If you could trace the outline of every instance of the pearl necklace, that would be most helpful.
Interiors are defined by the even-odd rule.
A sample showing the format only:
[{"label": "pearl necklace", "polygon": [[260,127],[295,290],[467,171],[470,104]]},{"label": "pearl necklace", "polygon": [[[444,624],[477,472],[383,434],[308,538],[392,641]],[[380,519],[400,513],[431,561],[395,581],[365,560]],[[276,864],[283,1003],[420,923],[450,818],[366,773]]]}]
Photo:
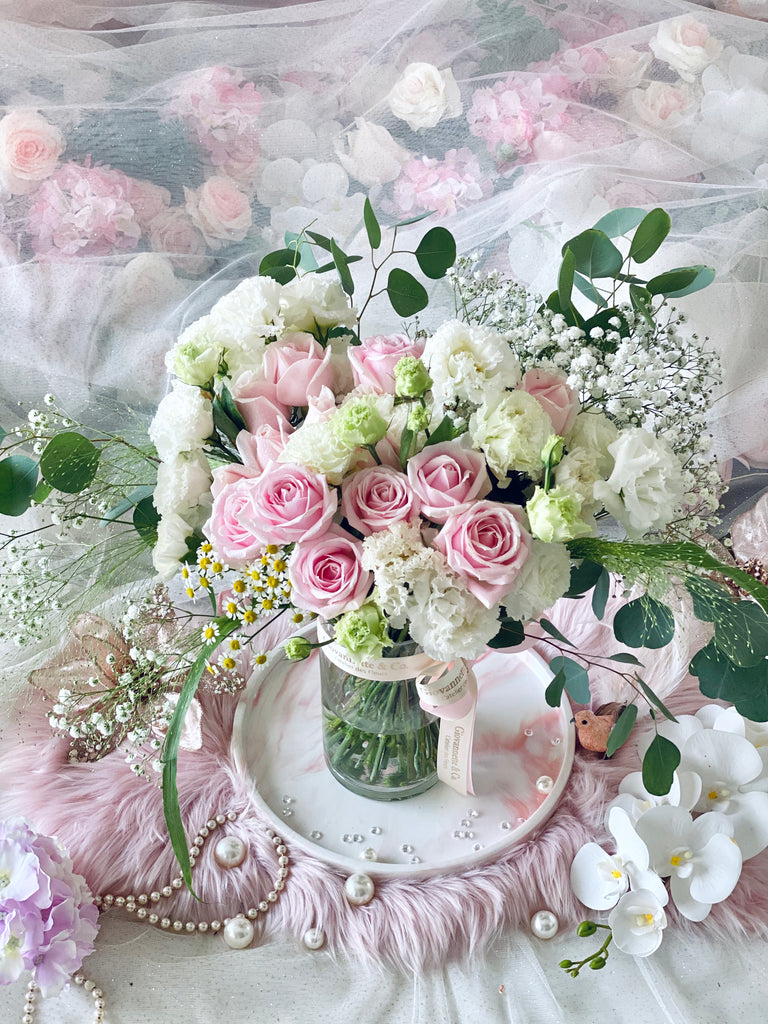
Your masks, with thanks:
[{"label": "pearl necklace", "polygon": [[[265,831],[274,846],[278,864],[277,876],[264,900],[231,918],[197,923],[158,915],[150,907],[170,897],[184,886],[183,878],[179,875],[173,878],[169,884],[155,891],[114,895],[110,893],[94,897],[94,903],[102,912],[114,907],[123,909],[151,925],[178,933],[199,934],[222,932],[224,940],[231,948],[244,949],[251,945],[254,937],[254,920],[269,910],[285,887],[289,861],[288,851],[282,839],[271,828]],[[247,846],[237,837],[230,835],[220,839],[214,850],[214,857],[220,866],[227,869],[239,866],[247,857]],[[193,871],[206,841],[219,827],[238,819],[236,811],[211,817],[198,832],[189,850],[190,866]],[[78,971],[71,980],[91,994],[94,1002],[93,1024],[102,1024],[104,1017],[104,1000],[102,990]],[[35,1002],[39,987],[33,980],[27,985],[22,1024],[34,1024]]]}]

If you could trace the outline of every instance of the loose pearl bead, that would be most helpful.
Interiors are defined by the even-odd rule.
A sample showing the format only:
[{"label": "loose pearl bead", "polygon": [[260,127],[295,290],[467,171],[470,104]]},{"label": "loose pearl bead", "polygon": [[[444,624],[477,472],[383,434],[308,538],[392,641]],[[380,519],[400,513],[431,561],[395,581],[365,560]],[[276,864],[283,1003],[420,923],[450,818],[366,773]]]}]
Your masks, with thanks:
[{"label": "loose pearl bead", "polygon": [[559,923],[558,919],[554,913],[548,910],[541,910],[534,914],[530,922],[530,926],[534,935],[540,939],[547,940],[554,938],[557,934],[559,930]]},{"label": "loose pearl bead", "polygon": [[364,905],[371,901],[374,895],[375,891],[373,880],[366,874],[359,873],[349,876],[346,880],[344,886],[345,895],[349,903],[355,906]]},{"label": "loose pearl bead", "polygon": [[305,947],[311,950],[318,950],[322,948],[326,940],[326,936],[322,929],[315,927],[307,930],[304,934],[302,940]]},{"label": "loose pearl bead", "polygon": [[223,936],[225,941],[230,948],[237,949],[243,949],[247,947],[252,943],[254,936],[254,928],[252,923],[247,918],[237,917],[230,920],[226,925],[224,929]]},{"label": "loose pearl bead", "polygon": [[228,870],[237,867],[243,863],[247,856],[248,850],[245,843],[238,837],[231,834],[220,839],[216,844],[214,851],[214,857],[218,865]]}]

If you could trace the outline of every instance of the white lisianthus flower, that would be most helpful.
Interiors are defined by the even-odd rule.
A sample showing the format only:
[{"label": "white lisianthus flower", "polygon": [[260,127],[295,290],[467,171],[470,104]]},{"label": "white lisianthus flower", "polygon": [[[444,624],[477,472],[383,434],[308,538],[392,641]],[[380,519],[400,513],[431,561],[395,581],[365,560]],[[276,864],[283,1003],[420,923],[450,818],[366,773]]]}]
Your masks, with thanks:
[{"label": "white lisianthus flower", "polygon": [[301,332],[310,331],[317,327],[352,326],[356,319],[356,311],[350,304],[348,297],[338,282],[320,275],[310,273],[296,278],[282,288],[280,300],[280,314],[288,330]]},{"label": "white lisianthus flower", "polygon": [[537,617],[557,600],[569,589],[571,564],[569,552],[564,544],[548,543],[533,539],[528,557],[523,564],[515,581],[514,588],[501,602],[508,616],[521,622]]},{"label": "white lisianthus flower", "polygon": [[[469,401],[477,405],[501,394],[503,388],[517,385],[521,376],[519,363],[502,334],[487,328],[467,325],[456,319],[444,323],[426,343],[422,357],[433,381],[433,395],[438,403],[451,406],[456,399]],[[548,433],[553,431],[547,417]]]},{"label": "white lisianthus flower", "polygon": [[403,166],[410,158],[411,153],[397,143],[385,127],[368,121],[363,118],[355,118],[355,131],[348,132],[346,136],[347,152],[337,151],[338,159],[347,172],[367,188],[393,181],[398,177]]},{"label": "white lisianthus flower", "polygon": [[497,398],[482,404],[470,418],[469,431],[473,447],[484,452],[488,464],[499,480],[500,486],[505,486],[505,477],[510,470],[525,473],[533,479],[539,479],[543,472],[541,453],[552,431],[551,421],[539,402],[525,391],[517,390],[504,393]]},{"label": "white lisianthus flower", "polygon": [[244,280],[215,303],[207,319],[206,328],[224,349],[230,378],[235,379],[248,369],[257,372],[261,370],[263,352],[267,342],[282,334],[284,325],[280,309],[281,285],[270,277],[253,277]]},{"label": "white lisianthus flower", "polygon": [[707,917],[713,904],[722,901],[731,895],[740,875],[742,866],[742,854],[732,835],[733,830],[730,822],[724,815],[714,812],[702,814],[694,821],[690,813],[683,808],[666,805],[652,808],[636,823],[637,832],[648,846],[653,868],[662,877],[670,877],[671,895],[679,911],[689,920],[700,921]]},{"label": "white lisianthus flower", "polygon": [[187,384],[194,386],[203,387],[211,381],[218,369],[223,350],[220,342],[216,339],[210,315],[201,318],[190,325],[182,332],[173,348],[166,354],[165,363],[168,369]]},{"label": "white lisianthus flower", "polygon": [[615,424],[603,413],[595,412],[581,412],[577,416],[572,428],[566,437],[566,447],[569,452],[574,449],[581,448],[586,449],[592,453],[595,458],[601,477],[607,477],[614,468],[614,460],[609,451],[609,446],[619,437],[619,431]]},{"label": "white lisianthus flower", "polygon": [[351,467],[354,460],[360,453],[360,449],[342,442],[332,428],[332,420],[305,423],[289,436],[283,449],[278,458],[279,462],[298,463],[317,473],[324,475],[330,484],[338,485]]},{"label": "white lisianthus flower", "polygon": [[659,25],[655,39],[650,40],[649,47],[656,58],[669,64],[680,76],[683,80],[690,83],[695,81],[697,75],[719,58],[723,50],[722,44],[716,37],[711,36],[706,25],[690,14],[664,21]]},{"label": "white lisianthus flower", "polygon": [[640,957],[648,956],[657,950],[662,940],[662,932],[668,923],[663,904],[652,891],[640,889],[624,894],[609,915],[608,922],[612,930],[614,945],[623,952]]},{"label": "white lisianthus flower", "polygon": [[641,428],[630,428],[620,432],[618,439],[608,447],[615,461],[614,469],[606,482],[596,482],[594,489],[595,499],[601,501],[609,513],[621,522],[630,537],[639,537],[650,531],[663,529],[672,519],[680,506],[685,492],[685,480],[680,461],[663,440]]},{"label": "white lisianthus flower", "polygon": [[169,580],[175,575],[179,568],[180,561],[188,551],[186,539],[192,535],[193,530],[187,522],[175,513],[169,513],[161,518],[157,531],[157,541],[152,552],[152,559],[154,568],[162,580]]},{"label": "white lisianthus flower", "polygon": [[161,516],[177,513],[194,525],[201,525],[207,517],[211,502],[210,490],[212,479],[210,467],[206,458],[202,451],[197,451],[179,453],[174,459],[161,463],[158,469],[157,482],[153,496],[154,505]]},{"label": "white lisianthus flower", "polygon": [[564,491],[578,495],[581,500],[581,515],[585,520],[599,511],[602,503],[595,500],[594,491],[596,482],[604,480],[604,475],[601,471],[599,453],[593,449],[577,447],[570,450],[556,467],[555,477],[558,487],[562,487]]},{"label": "white lisianthus flower", "polygon": [[162,462],[170,461],[181,452],[190,452],[201,448],[204,441],[213,431],[212,402],[204,397],[199,388],[191,386],[178,379],[173,381],[173,390],[161,400],[148,432]]},{"label": "white lisianthus flower", "polygon": [[432,64],[419,62],[408,65],[405,70],[390,92],[388,98],[390,109],[395,116],[404,121],[413,129],[433,127],[444,117],[452,118],[461,115],[462,106],[459,88],[450,69],[441,71]]}]

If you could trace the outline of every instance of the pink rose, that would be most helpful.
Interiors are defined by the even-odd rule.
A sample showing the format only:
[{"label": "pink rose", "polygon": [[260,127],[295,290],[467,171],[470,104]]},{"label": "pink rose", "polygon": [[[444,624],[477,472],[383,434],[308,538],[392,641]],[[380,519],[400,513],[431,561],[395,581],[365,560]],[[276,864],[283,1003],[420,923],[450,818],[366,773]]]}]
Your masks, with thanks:
[{"label": "pink rose", "polygon": [[444,442],[427,447],[410,459],[407,465],[408,478],[412,488],[421,502],[423,516],[441,524],[453,513],[469,508],[470,504],[486,496],[491,489],[491,482],[488,476],[484,457],[479,453],[454,442]]},{"label": "pink rose", "polygon": [[420,504],[403,473],[387,465],[377,465],[362,470],[346,478],[342,485],[342,509],[351,526],[365,535],[369,535],[387,528],[394,523],[411,520],[419,515]]},{"label": "pink rose", "polygon": [[370,388],[379,392],[393,394],[395,389],[394,368],[401,358],[408,355],[419,359],[423,353],[425,341],[421,340],[413,340],[403,335],[381,336],[366,337],[359,346],[352,346],[347,350],[356,385]]},{"label": "pink rose", "polygon": [[362,568],[362,544],[335,524],[320,537],[297,544],[292,556],[289,569],[289,576],[292,587],[292,600],[297,606],[330,618],[347,611],[359,608],[363,603],[371,586],[372,574]]},{"label": "pink rose", "polygon": [[136,217],[142,228],[146,230],[152,220],[166,210],[170,204],[170,192],[165,188],[148,181],[128,177],[126,183],[126,198],[134,209]]},{"label": "pink rose", "polygon": [[204,533],[211,543],[218,556],[234,568],[241,568],[260,554],[264,543],[243,520],[243,514],[250,511],[253,491],[255,484],[254,480],[244,477],[221,488],[214,500],[210,516],[203,528]]},{"label": "pink rose", "polygon": [[490,608],[508,594],[530,551],[531,537],[518,521],[516,507],[489,501],[479,501],[466,510],[450,516],[433,542],[433,546],[444,554],[450,567],[463,577],[469,590],[486,608]]},{"label": "pink rose", "polygon": [[241,431],[237,436],[235,444],[246,468],[252,471],[252,475],[257,476],[266,469],[270,463],[277,461],[284,448],[288,438],[293,431],[293,428],[287,420],[277,425],[265,424],[257,428],[256,432]]},{"label": "pink rose", "polygon": [[208,265],[205,240],[183,208],[179,207],[170,207],[162,210],[153,218],[149,227],[149,243],[152,251],[166,253],[174,265],[193,274],[202,273]]},{"label": "pink rose", "polygon": [[8,114],[0,120],[0,180],[5,188],[13,194],[27,194],[52,173],[64,148],[61,132],[36,112],[17,110]]},{"label": "pink rose", "polygon": [[244,479],[252,479],[260,475],[250,467],[237,463],[228,463],[214,469],[212,473],[211,494],[214,499],[227,487]]},{"label": "pink rose", "polygon": [[580,408],[578,396],[568,385],[564,376],[555,372],[534,369],[527,372],[524,376],[519,387],[537,400],[551,420],[554,433],[563,437],[572,427]]},{"label": "pink rose", "polygon": [[252,223],[252,213],[249,198],[227,177],[215,175],[210,178],[197,190],[191,190],[185,187],[186,209],[194,224],[202,233],[211,248],[220,248],[224,242],[241,241],[245,238]]},{"label": "pink rose", "polygon": [[330,362],[331,348],[324,349],[311,334],[294,332],[268,345],[264,353],[263,370],[265,379],[275,384],[277,401],[288,406],[307,407],[310,397],[319,397],[323,387],[333,388],[334,377]]},{"label": "pink rose", "polygon": [[243,522],[265,544],[283,544],[314,539],[326,532],[336,511],[338,502],[335,491],[330,489],[324,477],[297,463],[272,463],[264,471],[253,486],[249,508],[243,511]]},{"label": "pink rose", "polygon": [[279,430],[288,422],[289,406],[279,401],[275,384],[264,379],[252,371],[246,371],[239,376],[232,386],[231,393],[233,398],[249,432],[256,433],[262,426],[269,425]]}]

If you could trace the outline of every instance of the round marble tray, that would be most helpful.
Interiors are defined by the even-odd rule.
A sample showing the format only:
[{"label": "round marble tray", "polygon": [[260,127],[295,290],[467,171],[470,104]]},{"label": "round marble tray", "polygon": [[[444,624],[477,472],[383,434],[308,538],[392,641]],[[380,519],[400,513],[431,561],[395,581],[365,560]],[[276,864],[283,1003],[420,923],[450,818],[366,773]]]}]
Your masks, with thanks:
[{"label": "round marble tray", "polygon": [[345,872],[363,871],[374,876],[419,877],[461,870],[496,858],[531,835],[551,815],[570,775],[575,743],[571,709],[565,697],[559,709],[549,708],[543,696],[552,675],[543,661],[530,651],[521,654],[490,652],[474,665],[479,691],[473,758],[474,796],[463,797],[440,782],[425,794],[401,801],[381,802],[357,796],[340,785],[325,767],[322,748],[319,666],[317,652],[305,662],[289,662],[279,649],[251,677],[238,705],[231,744],[238,768],[253,779],[256,801],[269,818],[277,822],[287,841]]}]

